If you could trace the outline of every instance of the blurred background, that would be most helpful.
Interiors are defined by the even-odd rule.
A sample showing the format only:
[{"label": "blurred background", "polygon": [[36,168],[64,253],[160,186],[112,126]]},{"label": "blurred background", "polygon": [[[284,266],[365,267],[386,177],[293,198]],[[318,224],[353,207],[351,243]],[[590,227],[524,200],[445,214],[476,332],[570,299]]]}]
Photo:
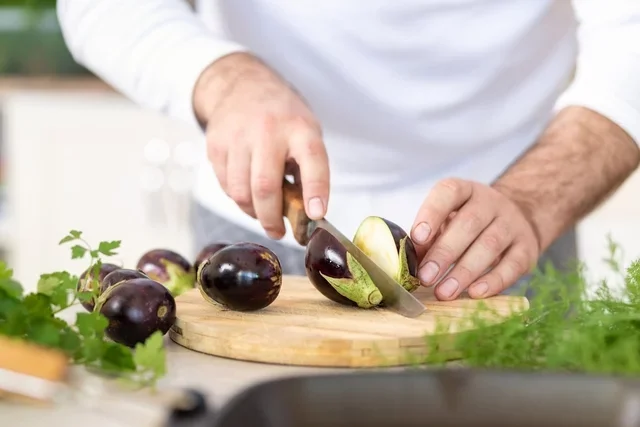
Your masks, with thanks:
[{"label": "blurred background", "polygon": [[[202,136],[184,125],[135,106],[73,61],[65,46],[57,21],[54,0],[0,0],[0,172],[2,195],[0,206],[0,258],[8,263],[27,289],[33,289],[40,274],[60,270],[69,270],[78,274],[87,265],[70,259],[69,248],[58,246],[58,241],[71,229],[82,230],[91,245],[103,240],[123,240],[118,261],[132,267],[144,251],[153,247],[171,248],[189,257],[194,257],[188,221],[192,164],[197,156],[203,155]],[[636,173],[614,196],[579,225],[580,257],[594,280],[612,277],[603,259],[608,253],[607,235],[621,247],[626,263],[640,256],[640,174]]]}]

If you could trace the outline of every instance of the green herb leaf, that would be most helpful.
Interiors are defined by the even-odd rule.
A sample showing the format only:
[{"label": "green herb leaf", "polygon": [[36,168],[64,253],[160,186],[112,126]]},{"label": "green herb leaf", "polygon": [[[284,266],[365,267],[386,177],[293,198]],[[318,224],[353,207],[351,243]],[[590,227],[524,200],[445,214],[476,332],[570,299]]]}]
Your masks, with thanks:
[{"label": "green herb leaf", "polygon": [[68,235],[63,238],[59,241],[59,244],[63,244],[72,241],[81,239],[82,235],[82,232],[80,231],[75,230],[71,230]]},{"label": "green herb leaf", "polygon": [[153,385],[156,379],[166,374],[166,356],[164,350],[164,340],[163,336],[160,332],[156,332],[147,339],[145,343],[136,345],[133,359],[143,377]]},{"label": "green herb leaf", "polygon": [[0,260],[0,290],[4,291],[9,297],[16,298],[20,298],[23,294],[23,288],[21,284],[13,279],[13,270],[8,267],[5,262]]},{"label": "green herb leaf", "polygon": [[[69,324],[55,315],[61,311],[77,303],[91,300],[100,294],[94,278],[89,285],[91,289],[78,289],[79,277],[64,271],[42,274],[38,280],[36,292],[25,295],[22,286],[13,279],[13,272],[4,262],[0,261],[0,334],[19,338],[24,340],[64,351],[72,361],[98,371],[115,374],[128,381],[132,381],[139,385],[154,385],[159,377],[166,373],[163,337],[159,332],[150,337],[148,341],[138,346],[135,351],[123,345],[109,341],[104,336],[109,321],[99,312],[77,313],[75,324]],[[102,241],[95,250],[84,240],[80,231],[72,230],[59,241],[60,245],[71,242],[79,242],[71,246],[71,259],[91,258],[88,269],[93,278],[98,277],[103,262],[101,257],[115,255],[121,241]]]},{"label": "green herb leaf", "polygon": [[121,244],[121,243],[120,239],[116,241],[103,241],[99,243],[98,250],[100,253],[106,256],[112,256],[117,254],[118,253],[114,250],[119,248]]},{"label": "green herb leaf", "polygon": [[106,328],[108,325],[108,321],[100,313],[94,312],[89,313],[77,313],[76,324],[77,328],[80,335],[86,338],[102,337]]},{"label": "green herb leaf", "polygon": [[87,249],[83,246],[79,245],[75,245],[71,247],[72,259],[79,259],[84,257],[87,252]]}]

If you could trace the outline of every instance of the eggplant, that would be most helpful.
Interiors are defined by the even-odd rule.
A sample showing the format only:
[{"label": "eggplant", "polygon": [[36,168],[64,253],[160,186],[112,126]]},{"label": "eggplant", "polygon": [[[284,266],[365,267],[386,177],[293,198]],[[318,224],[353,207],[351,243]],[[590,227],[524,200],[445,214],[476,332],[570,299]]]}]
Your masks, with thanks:
[{"label": "eggplant", "polygon": [[160,331],[164,336],[176,321],[176,305],[175,300],[169,290],[163,285],[149,278],[135,278],[118,282],[106,289],[96,302],[95,310],[102,314],[109,322],[104,334],[114,342],[133,348],[139,343],[144,343],[155,331]]},{"label": "eggplant", "polygon": [[196,257],[193,267],[196,275],[199,267],[202,262],[209,258],[219,250],[231,244],[228,242],[213,242],[203,247]]},{"label": "eggplant", "polygon": [[[384,306],[382,294],[372,281],[369,275],[360,264],[333,235],[321,228],[317,228],[312,235],[306,249],[305,264],[307,275],[314,287],[327,298],[337,303],[365,308]],[[417,276],[418,268],[418,261],[415,247],[409,236],[401,227],[389,220],[375,216],[369,216],[362,221],[355,234],[353,243],[366,254],[391,277],[397,281],[409,292],[415,291],[421,285]]]},{"label": "eggplant", "polygon": [[240,242],[224,247],[202,262],[198,271],[196,283],[204,299],[213,304],[219,304],[234,311],[251,311],[263,309],[273,303],[278,296],[282,285],[282,266],[276,254],[266,247],[252,242]]},{"label": "eggplant", "polygon": [[416,249],[409,235],[396,223],[378,216],[369,216],[362,221],[356,232],[353,240],[354,244],[366,254],[391,277],[403,286],[407,291],[412,292],[419,288],[420,284],[418,277],[418,262]]},{"label": "eggplant", "polygon": [[98,278],[94,281],[94,271],[96,267],[95,264],[85,270],[80,276],[76,286],[77,292],[93,292],[94,296],[89,300],[80,302],[81,304],[87,311],[92,312],[95,306],[96,297],[100,295],[101,284],[107,275],[121,267],[117,265],[109,263],[102,263],[99,268]]},{"label": "eggplant", "polygon": [[141,271],[153,280],[165,286],[171,292],[174,297],[179,295],[186,291],[195,287],[195,272],[192,265],[186,258],[174,251],[166,249],[154,249],[143,254],[136,265],[136,269]]},{"label": "eggplant", "polygon": [[374,307],[380,304],[382,300],[382,295],[361,265],[332,234],[322,228],[316,228],[312,234],[307,245],[305,255],[305,265],[307,276],[315,288],[322,294],[329,299],[340,304],[368,308]]},{"label": "eggplant", "polygon": [[113,271],[105,276],[101,283],[100,292],[101,294],[105,292],[108,288],[120,282],[131,279],[142,278],[150,278],[140,270],[136,270],[123,268],[118,269]]}]

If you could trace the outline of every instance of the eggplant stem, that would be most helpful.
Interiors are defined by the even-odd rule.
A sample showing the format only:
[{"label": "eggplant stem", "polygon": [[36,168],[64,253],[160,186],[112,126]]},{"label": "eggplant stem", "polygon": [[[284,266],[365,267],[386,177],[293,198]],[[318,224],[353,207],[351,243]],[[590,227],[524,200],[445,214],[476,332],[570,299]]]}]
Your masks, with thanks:
[{"label": "eggplant stem", "polygon": [[399,267],[397,275],[397,278],[400,284],[409,292],[413,292],[420,286],[420,282],[418,278],[412,275],[409,269],[407,256],[406,249],[406,242],[409,236],[406,236],[400,240],[399,245],[400,248],[399,253]]},{"label": "eggplant stem", "polygon": [[320,273],[327,281],[338,293],[352,301],[362,308],[370,308],[379,305],[382,301],[382,295],[379,290],[375,285],[366,271],[350,253],[347,253],[347,265],[352,278],[335,278]]}]

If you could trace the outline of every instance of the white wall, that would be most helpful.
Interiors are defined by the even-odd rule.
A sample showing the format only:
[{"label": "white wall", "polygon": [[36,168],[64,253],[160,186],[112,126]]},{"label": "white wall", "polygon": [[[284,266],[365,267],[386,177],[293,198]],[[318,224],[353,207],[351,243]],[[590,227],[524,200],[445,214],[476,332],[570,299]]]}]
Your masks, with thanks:
[{"label": "white wall", "polygon": [[[9,261],[26,289],[33,289],[40,273],[69,269],[79,274],[88,264],[71,261],[69,248],[57,246],[58,241],[71,229],[82,230],[93,245],[102,240],[123,240],[119,257],[125,266],[133,267],[143,252],[154,247],[167,247],[193,257],[188,219],[190,166],[181,155],[185,148],[196,149],[202,145],[200,132],[153,113],[142,110],[123,98],[108,92],[73,93],[63,92],[23,92],[6,96],[3,102],[4,123],[3,127],[5,178],[7,189],[6,243],[9,249]],[[168,148],[163,166],[153,165],[161,160],[163,152],[148,153],[154,141]],[[171,188],[176,179],[188,182],[182,189]],[[158,191],[149,191],[156,184]]]}]

